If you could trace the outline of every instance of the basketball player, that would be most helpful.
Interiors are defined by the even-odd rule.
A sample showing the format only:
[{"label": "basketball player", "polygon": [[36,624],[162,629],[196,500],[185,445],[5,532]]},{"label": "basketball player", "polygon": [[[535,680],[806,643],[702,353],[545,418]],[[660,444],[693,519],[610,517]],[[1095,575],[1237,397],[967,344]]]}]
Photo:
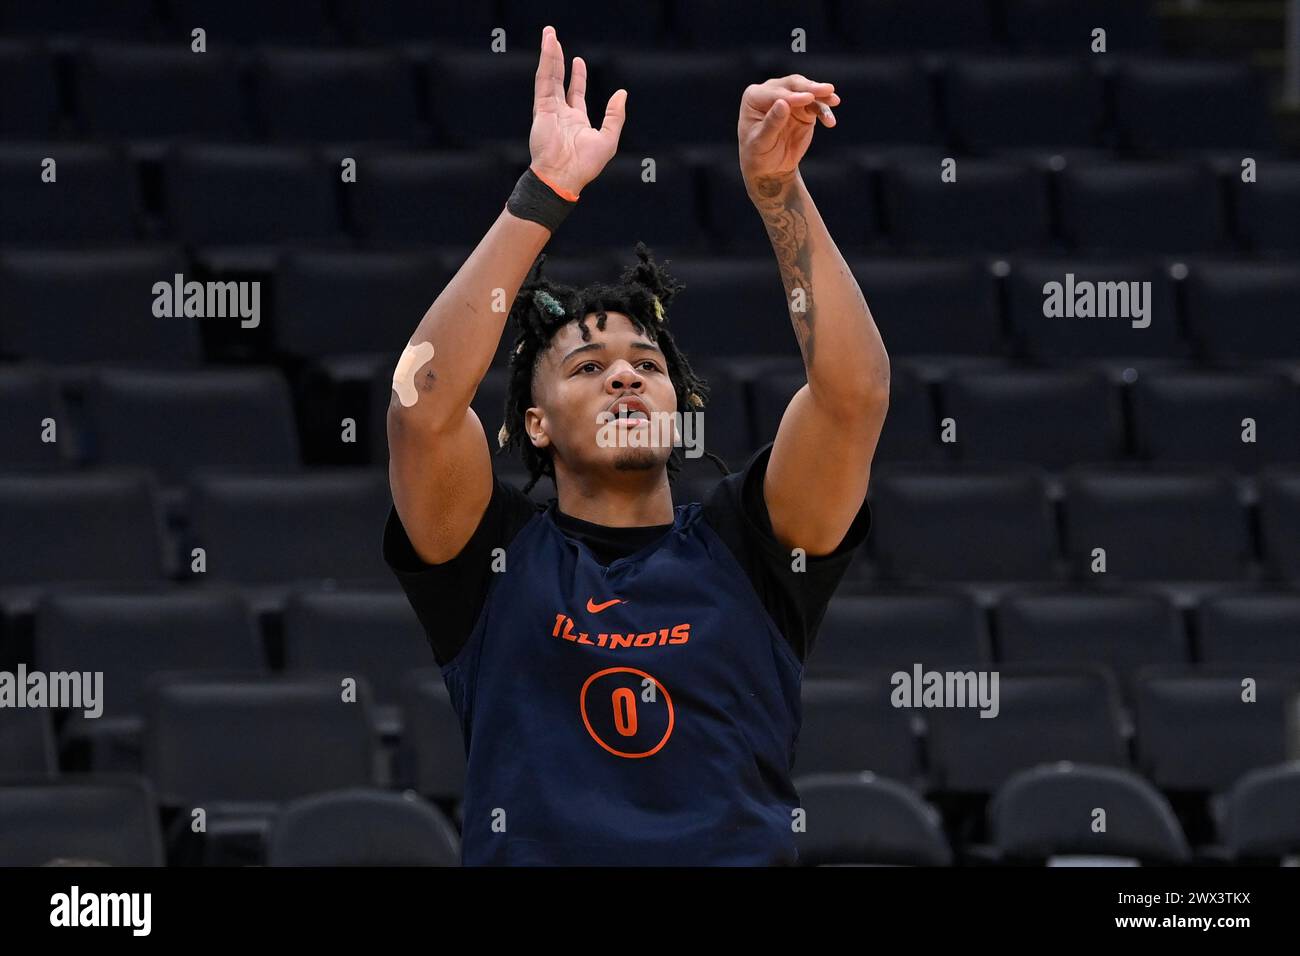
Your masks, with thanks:
[{"label": "basketball player", "polygon": [[[393,509],[385,531],[384,552],[427,632],[463,727],[468,759],[463,814],[464,864],[759,865],[795,863],[796,795],[790,773],[799,726],[801,672],[828,601],[868,529],[868,472],[888,403],[889,361],[866,304],[798,173],[817,124],[835,125],[833,86],[793,74],[744,89],[739,116],[739,157],[746,188],[769,232],[807,374],[771,441],[702,501],[674,507],[669,480],[679,467],[676,429],[649,436],[653,418],[702,411],[708,392],[665,326],[679,286],[639,243],[638,260],[617,283],[576,290],[541,277],[546,241],[615,153],[626,112],[627,90],[614,92],[599,128],[590,127],[585,100],[586,64],[575,56],[566,96],[564,56],[554,28],[543,29],[530,138],[531,162],[495,223],[423,317],[396,369],[388,421]],[[519,330],[511,358],[508,401],[498,445],[519,450],[533,478],[552,477],[558,495],[544,506],[494,478],[485,430],[469,405],[503,335],[507,304]]]}]

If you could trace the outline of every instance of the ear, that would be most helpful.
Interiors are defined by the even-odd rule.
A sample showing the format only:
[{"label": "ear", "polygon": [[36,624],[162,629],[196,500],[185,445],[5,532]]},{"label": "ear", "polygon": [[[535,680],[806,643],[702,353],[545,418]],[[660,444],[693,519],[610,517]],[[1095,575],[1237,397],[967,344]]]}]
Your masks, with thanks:
[{"label": "ear", "polygon": [[550,440],[544,415],[540,407],[531,407],[525,411],[524,420],[525,429],[529,440],[537,448],[544,448],[549,446]]}]

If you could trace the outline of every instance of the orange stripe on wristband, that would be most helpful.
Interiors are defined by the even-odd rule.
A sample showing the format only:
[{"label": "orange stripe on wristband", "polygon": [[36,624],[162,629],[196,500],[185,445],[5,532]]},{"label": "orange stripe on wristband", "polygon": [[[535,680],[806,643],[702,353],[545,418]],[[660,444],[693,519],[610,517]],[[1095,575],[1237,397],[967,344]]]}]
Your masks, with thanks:
[{"label": "orange stripe on wristband", "polygon": [[559,186],[530,166],[530,168],[537,177],[563,199],[572,202],[577,202],[579,198],[578,194]]}]

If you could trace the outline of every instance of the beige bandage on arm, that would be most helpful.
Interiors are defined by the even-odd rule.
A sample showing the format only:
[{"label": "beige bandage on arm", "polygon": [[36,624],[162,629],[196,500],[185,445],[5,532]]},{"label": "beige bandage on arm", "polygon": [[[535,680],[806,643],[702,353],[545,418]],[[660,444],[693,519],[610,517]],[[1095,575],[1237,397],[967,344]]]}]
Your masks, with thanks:
[{"label": "beige bandage on arm", "polygon": [[435,348],[430,342],[410,343],[403,352],[395,369],[392,385],[403,407],[412,407],[417,401],[419,392],[415,386],[414,379],[417,371],[435,355]]}]

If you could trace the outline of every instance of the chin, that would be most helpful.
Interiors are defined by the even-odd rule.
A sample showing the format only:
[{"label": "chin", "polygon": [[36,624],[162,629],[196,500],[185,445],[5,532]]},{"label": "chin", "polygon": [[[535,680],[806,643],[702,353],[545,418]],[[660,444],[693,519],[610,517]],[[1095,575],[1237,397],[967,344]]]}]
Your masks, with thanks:
[{"label": "chin", "polygon": [[620,471],[640,471],[666,467],[668,456],[663,455],[659,449],[649,448],[636,448],[634,449],[619,449],[618,454],[613,461],[613,469]]}]

